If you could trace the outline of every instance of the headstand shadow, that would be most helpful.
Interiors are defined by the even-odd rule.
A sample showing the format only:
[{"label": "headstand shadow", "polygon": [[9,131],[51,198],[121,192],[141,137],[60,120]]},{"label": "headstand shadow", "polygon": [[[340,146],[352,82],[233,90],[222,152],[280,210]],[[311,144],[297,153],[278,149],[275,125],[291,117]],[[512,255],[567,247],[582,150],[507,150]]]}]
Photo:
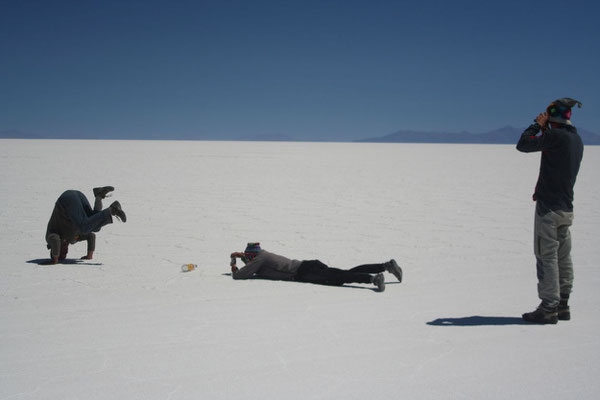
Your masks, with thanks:
[{"label": "headstand shadow", "polygon": [[429,325],[436,326],[492,326],[515,325],[529,325],[531,324],[518,317],[505,317],[483,316],[469,316],[471,317],[453,318],[440,318],[426,323]]},{"label": "headstand shadow", "polygon": [[34,259],[26,261],[28,263],[40,265],[45,266],[50,266],[62,264],[65,265],[100,266],[104,264],[101,263],[91,262],[89,260],[73,259],[69,259],[61,260],[56,264],[48,264],[49,259],[47,257],[43,259]]}]

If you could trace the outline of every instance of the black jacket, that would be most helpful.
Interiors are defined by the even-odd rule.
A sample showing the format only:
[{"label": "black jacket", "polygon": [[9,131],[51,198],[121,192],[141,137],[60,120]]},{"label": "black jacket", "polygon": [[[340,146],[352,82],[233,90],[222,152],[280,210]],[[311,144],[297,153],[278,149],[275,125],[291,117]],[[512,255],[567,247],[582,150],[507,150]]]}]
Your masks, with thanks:
[{"label": "black jacket", "polygon": [[539,176],[535,190],[534,197],[542,211],[559,210],[572,212],[573,208],[573,191],[583,154],[583,143],[574,126],[566,125],[558,129],[548,129],[540,133],[540,125],[536,123],[527,128],[523,133],[517,145],[517,149],[522,152],[530,152],[541,151],[542,155]]}]

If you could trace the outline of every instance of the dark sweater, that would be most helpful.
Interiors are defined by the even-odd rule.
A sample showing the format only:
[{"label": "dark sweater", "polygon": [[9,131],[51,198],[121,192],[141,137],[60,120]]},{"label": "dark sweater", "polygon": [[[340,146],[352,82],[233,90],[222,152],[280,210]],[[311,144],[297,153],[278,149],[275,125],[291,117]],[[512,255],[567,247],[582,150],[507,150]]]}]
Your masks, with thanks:
[{"label": "dark sweater", "polygon": [[78,230],[70,221],[61,205],[57,203],[54,209],[47,227],[46,236],[47,243],[53,257],[59,257],[61,246],[61,242],[64,241],[71,244],[81,241],[87,241],[87,249],[88,253],[95,251],[96,236],[93,232],[88,234],[78,234]]},{"label": "dark sweater", "polygon": [[529,126],[523,133],[517,145],[517,149],[522,152],[542,152],[539,176],[535,190],[534,197],[542,211],[573,211],[574,186],[583,155],[583,143],[574,126],[566,125],[558,129],[548,129],[542,133],[539,124],[535,123]]},{"label": "dark sweater", "polygon": [[73,224],[68,216],[66,211],[62,205],[57,201],[54,208],[47,226],[46,236],[52,233],[57,234],[63,240],[74,243],[79,232],[77,227]]},{"label": "dark sweater", "polygon": [[95,246],[96,238],[94,232],[85,233],[73,222],[64,204],[73,208],[80,208],[83,210],[81,215],[101,212],[102,206],[101,201],[96,203],[93,211],[92,211],[87,200],[81,192],[70,190],[63,193],[56,202],[51,216],[47,226],[46,239],[48,246],[51,251],[52,256],[59,256],[62,241],[72,244],[81,241],[87,241],[88,245],[88,253],[95,251]]}]

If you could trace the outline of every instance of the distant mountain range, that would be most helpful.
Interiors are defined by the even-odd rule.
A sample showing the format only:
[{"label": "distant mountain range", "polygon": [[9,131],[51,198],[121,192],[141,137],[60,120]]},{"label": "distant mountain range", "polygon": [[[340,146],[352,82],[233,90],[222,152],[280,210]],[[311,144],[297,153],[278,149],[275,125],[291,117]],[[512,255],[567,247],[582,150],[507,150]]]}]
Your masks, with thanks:
[{"label": "distant mountain range", "polygon": [[0,138],[9,139],[68,139],[99,140],[187,140],[191,141],[200,140],[219,140],[242,141],[302,141],[282,134],[264,134],[241,136],[232,136],[219,138],[190,133],[184,133],[167,135],[153,134],[128,134],[124,135],[112,133],[100,135],[72,133],[50,134],[44,134],[28,132],[13,129],[9,130],[0,131]]},{"label": "distant mountain range", "polygon": [[[506,127],[483,133],[472,133],[464,131],[455,133],[445,132],[430,132],[403,130],[383,136],[357,140],[353,142],[372,143],[452,143],[475,144],[516,144],[524,128]],[[52,135],[28,133],[17,130],[0,131],[0,138],[25,139],[86,139],[115,140],[119,139],[128,140],[228,140],[251,141],[307,141],[280,134],[268,134],[238,137],[234,138],[220,138],[202,137],[192,134],[183,134],[166,137],[159,135],[129,135],[125,136],[116,134],[99,136],[71,134]],[[600,145],[600,135],[584,129],[578,128],[579,133],[585,145]],[[329,140],[342,142],[347,140]]]},{"label": "distant mountain range", "polygon": [[[456,133],[436,132],[400,131],[384,136],[359,140],[357,142],[384,143],[452,143],[475,144],[516,144],[524,129],[508,126],[484,133],[480,133],[460,132]],[[578,128],[578,132],[585,145],[600,145],[600,135],[594,133],[586,130]]]}]

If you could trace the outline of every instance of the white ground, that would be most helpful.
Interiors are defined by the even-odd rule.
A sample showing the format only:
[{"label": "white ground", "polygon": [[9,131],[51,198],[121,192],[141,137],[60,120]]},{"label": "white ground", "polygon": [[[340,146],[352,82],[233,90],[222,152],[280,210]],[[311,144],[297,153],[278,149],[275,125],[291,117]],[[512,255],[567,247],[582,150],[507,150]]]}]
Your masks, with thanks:
[{"label": "white ground", "polygon": [[[459,145],[83,141],[36,141],[0,140],[0,399],[587,399],[600,398],[600,279],[598,238],[600,233],[600,147],[587,146],[576,190],[576,219],[573,229],[576,284],[572,299],[573,320],[553,326],[522,325],[518,317],[538,305],[532,243],[533,202],[529,199],[537,176],[539,154],[520,154],[511,146]],[[387,291],[378,294],[365,284],[339,288],[296,283],[264,281],[233,281],[228,274],[229,253],[243,250],[247,241],[260,241],[265,249],[297,259],[318,259],[343,269],[363,263],[398,260],[406,274],[402,285],[387,274]],[[117,188],[111,200],[120,200],[129,220],[104,227],[99,234],[95,260],[81,264],[40,266],[30,261],[47,257],[43,234],[55,200],[66,189],[80,189],[92,200],[91,187],[111,184]],[[85,243],[72,246],[69,257],[84,255]],[[182,274],[181,263],[198,263],[199,270]]]}]

